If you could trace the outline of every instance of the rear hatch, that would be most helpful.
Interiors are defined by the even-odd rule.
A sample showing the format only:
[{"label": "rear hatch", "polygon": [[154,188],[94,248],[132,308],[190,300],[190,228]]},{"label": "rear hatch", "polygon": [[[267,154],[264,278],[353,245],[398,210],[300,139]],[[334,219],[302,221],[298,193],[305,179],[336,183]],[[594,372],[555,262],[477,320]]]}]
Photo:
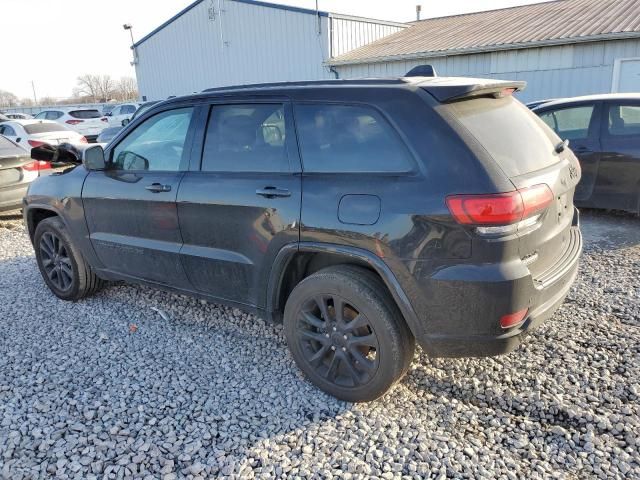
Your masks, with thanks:
[{"label": "rear hatch", "polygon": [[29,153],[24,149],[2,136],[0,136],[0,189],[22,183],[27,180],[25,176],[31,177],[35,176],[24,171],[23,167],[33,163]]},{"label": "rear hatch", "polygon": [[72,110],[67,113],[73,118],[68,120],[65,123],[69,124],[73,129],[83,134],[90,135],[97,135],[107,126],[107,122],[100,120],[104,117],[98,110],[92,109],[83,109],[81,110]]},{"label": "rear hatch", "polygon": [[538,185],[546,185],[551,193],[542,188],[547,197],[545,207],[519,224],[517,233],[519,257],[525,262],[538,286],[543,287],[555,280],[554,272],[562,269],[562,258],[571,256],[573,250],[579,247],[578,232],[570,228],[574,219],[573,195],[580,176],[579,164],[572,152],[561,143],[561,139],[534,114],[511,95],[519,86],[506,84],[475,94],[458,96],[455,100],[447,103],[446,108],[463,127],[457,129],[465,140],[480,158],[491,159],[500,169],[518,191],[525,192]]}]

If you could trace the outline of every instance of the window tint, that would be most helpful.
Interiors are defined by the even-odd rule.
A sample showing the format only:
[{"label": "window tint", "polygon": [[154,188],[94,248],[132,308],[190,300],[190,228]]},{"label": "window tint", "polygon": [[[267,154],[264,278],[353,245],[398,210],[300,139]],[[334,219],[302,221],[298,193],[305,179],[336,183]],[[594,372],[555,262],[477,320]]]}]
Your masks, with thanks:
[{"label": "window tint", "polygon": [[66,131],[71,130],[64,125],[56,123],[36,123],[32,124],[24,125],[25,132],[29,134],[34,134],[50,132],[59,131]]},{"label": "window tint", "polygon": [[608,131],[610,135],[618,136],[627,135],[640,135],[640,106],[632,105],[609,105],[609,114]]},{"label": "window tint", "polygon": [[92,119],[101,117],[101,116],[98,110],[76,110],[74,111],[68,111],[69,115],[75,118],[80,119]]},{"label": "window tint", "polygon": [[34,118],[39,119],[45,119],[46,117],[47,112],[45,111],[46,112],[41,112],[37,114]]},{"label": "window tint", "polygon": [[121,107],[121,109],[120,113],[123,114],[131,114],[135,112],[136,110],[136,108],[132,105],[125,105]]},{"label": "window tint", "polygon": [[142,123],[121,141],[115,148],[112,155],[115,168],[125,170],[176,171],[180,170],[188,129],[193,112],[193,108],[183,108],[163,112],[153,116]]},{"label": "window tint", "polygon": [[306,172],[404,172],[412,169],[408,151],[396,133],[377,111],[370,107],[343,105],[303,105],[296,105],[296,118],[304,167]]},{"label": "window tint", "polygon": [[288,171],[289,167],[285,145],[286,134],[283,104],[246,104],[242,105],[228,105],[212,106],[209,118],[203,154],[202,171],[246,171],[255,172],[278,171]]},{"label": "window tint", "polygon": [[62,116],[63,114],[62,112],[56,111],[50,111],[46,113],[46,119],[51,120],[56,120]]},{"label": "window tint", "polygon": [[540,118],[563,139],[572,139],[576,140],[588,138],[588,132],[589,126],[595,105],[584,105],[586,106],[573,107],[540,113]]}]

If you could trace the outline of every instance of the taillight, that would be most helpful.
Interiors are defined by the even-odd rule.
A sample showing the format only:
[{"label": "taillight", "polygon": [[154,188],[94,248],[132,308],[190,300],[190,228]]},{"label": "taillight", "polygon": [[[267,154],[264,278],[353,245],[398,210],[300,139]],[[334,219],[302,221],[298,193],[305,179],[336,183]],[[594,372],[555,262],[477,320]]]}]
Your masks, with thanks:
[{"label": "taillight", "polygon": [[43,142],[35,140],[28,140],[28,144],[33,148],[38,147],[46,144]]},{"label": "taillight", "polygon": [[104,117],[103,116],[100,120],[104,122],[108,122],[108,118]]},{"label": "taillight", "polygon": [[81,136],[79,140],[79,143],[88,143],[88,142],[86,138],[87,137]]},{"label": "taillight", "polygon": [[500,324],[501,328],[505,329],[510,328],[521,323],[524,319],[529,309],[525,308],[525,309],[509,314],[505,315],[500,318]]},{"label": "taillight", "polygon": [[75,125],[83,122],[83,120],[73,119],[69,119],[71,120],[66,120],[65,124],[66,123],[71,125]]},{"label": "taillight", "polygon": [[52,168],[50,162],[40,160],[36,160],[22,166],[23,169],[30,172],[43,170],[50,169]]},{"label": "taillight", "polygon": [[553,200],[553,195],[546,183],[533,186],[505,193],[477,195],[453,195],[446,198],[447,205],[453,217],[458,223],[466,225],[484,226],[509,225],[517,223],[545,210]]}]

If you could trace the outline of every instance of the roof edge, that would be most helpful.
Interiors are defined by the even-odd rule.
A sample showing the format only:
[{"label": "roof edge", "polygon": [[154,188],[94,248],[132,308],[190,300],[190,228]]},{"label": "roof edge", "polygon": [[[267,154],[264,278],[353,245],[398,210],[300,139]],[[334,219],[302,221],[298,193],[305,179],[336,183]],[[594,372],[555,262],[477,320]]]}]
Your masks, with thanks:
[{"label": "roof edge", "polygon": [[[286,5],[271,3],[260,0],[227,0],[230,1],[263,7],[289,11],[299,13],[318,15],[324,17],[328,17],[330,12],[319,11]],[[166,21],[154,29],[132,45],[132,48],[135,48],[156,34],[182,16],[204,1],[205,0],[195,0],[195,1]]]},{"label": "roof edge", "polygon": [[496,44],[478,47],[446,50],[415,52],[411,53],[376,57],[370,57],[354,59],[339,60],[339,56],[324,63],[329,66],[339,66],[354,65],[370,63],[380,63],[394,61],[412,60],[470,54],[483,53],[498,51],[522,49],[535,48],[547,46],[554,46],[592,42],[607,40],[620,40],[634,38],[640,38],[640,32],[619,32],[579,37],[571,37],[528,42],[523,42],[508,44]]},{"label": "roof edge", "polygon": [[329,12],[329,17],[338,19],[358,21],[365,23],[379,24],[380,25],[394,26],[402,28],[408,28],[412,23],[407,23],[376,19],[368,17],[364,17],[352,15]]}]

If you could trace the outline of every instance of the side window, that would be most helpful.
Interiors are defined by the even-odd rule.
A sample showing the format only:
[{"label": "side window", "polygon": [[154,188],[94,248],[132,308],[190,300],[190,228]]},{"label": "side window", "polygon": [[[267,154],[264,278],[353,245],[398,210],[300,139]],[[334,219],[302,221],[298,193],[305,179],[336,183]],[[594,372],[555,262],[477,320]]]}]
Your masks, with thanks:
[{"label": "side window", "polygon": [[609,106],[608,131],[609,135],[616,136],[640,135],[640,106],[634,105],[627,105],[613,104]]},{"label": "side window", "polygon": [[131,114],[135,113],[136,108],[132,105],[125,105],[121,107],[121,114]]},{"label": "side window", "polygon": [[409,153],[397,134],[385,119],[374,108],[354,105],[335,105],[301,104],[296,106],[296,119],[304,168],[305,172],[406,172],[412,169]]},{"label": "side window", "polygon": [[289,171],[289,166],[285,143],[286,135],[284,109],[283,104],[231,104],[211,106],[203,152],[202,171],[225,171],[258,172]]},{"label": "side window", "polygon": [[557,110],[547,111],[540,114],[540,118],[551,128],[555,131],[557,135],[563,139],[578,140],[588,138],[589,131],[589,127],[594,109],[594,105],[584,105],[586,106],[571,107]]},{"label": "side window", "polygon": [[51,120],[56,120],[62,116],[62,112],[54,111],[48,111],[46,115],[46,119]]},{"label": "side window", "polygon": [[15,130],[10,126],[6,125],[3,130],[2,133],[3,135],[10,136],[16,136]]},{"label": "side window", "polygon": [[39,113],[33,118],[38,119],[45,119],[48,112],[44,111]]},{"label": "side window", "polygon": [[187,134],[193,111],[193,108],[183,108],[159,113],[143,122],[122,140],[114,149],[111,157],[115,168],[121,170],[179,171],[181,167]]},{"label": "side window", "polygon": [[110,111],[112,116],[116,116],[120,114],[120,107],[116,107]]}]

